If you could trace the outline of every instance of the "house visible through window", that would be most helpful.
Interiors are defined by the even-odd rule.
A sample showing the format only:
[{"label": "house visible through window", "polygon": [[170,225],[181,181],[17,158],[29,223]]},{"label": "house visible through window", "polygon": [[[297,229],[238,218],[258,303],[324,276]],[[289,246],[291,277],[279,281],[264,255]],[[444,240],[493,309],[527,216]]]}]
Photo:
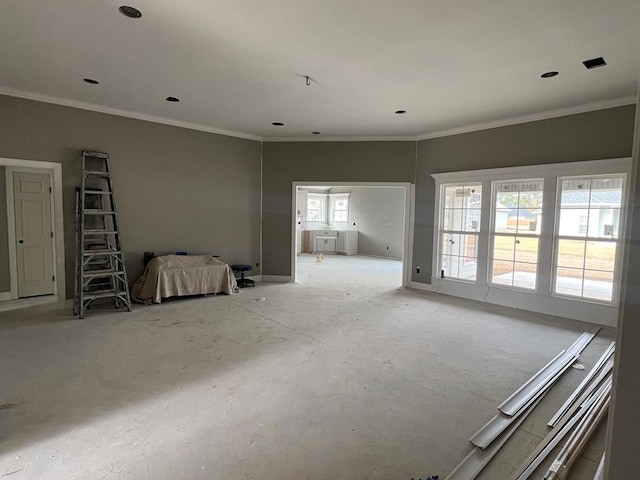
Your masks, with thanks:
[{"label": "house visible through window", "polygon": [[494,196],[494,220],[491,282],[495,284],[531,289],[535,289],[536,285],[538,258],[538,251],[542,212],[543,181],[538,179],[523,181],[493,182]]},{"label": "house visible through window", "polygon": [[[583,176],[562,176],[572,169],[572,165],[554,167],[558,174],[525,166],[523,172],[540,174],[538,178],[517,178],[518,167],[506,175],[497,170],[484,174],[469,174],[469,183],[439,183],[438,215],[439,225],[433,275],[439,279],[463,280],[481,285],[526,291],[541,297],[546,295],[611,304],[617,302],[619,278],[619,265],[622,246],[620,239],[626,174],[607,169],[606,160],[593,167],[594,172]],[[436,175],[455,179],[456,173]],[[590,168],[592,164],[585,163],[585,167]],[[496,290],[496,295],[506,294]]]},{"label": "house visible through window", "polygon": [[620,176],[597,176],[599,177],[567,178],[560,179],[558,188],[559,208],[558,234],[556,247],[555,294],[579,297],[596,300],[612,301],[614,297],[613,289],[617,254],[620,245],[618,240],[624,178]]}]

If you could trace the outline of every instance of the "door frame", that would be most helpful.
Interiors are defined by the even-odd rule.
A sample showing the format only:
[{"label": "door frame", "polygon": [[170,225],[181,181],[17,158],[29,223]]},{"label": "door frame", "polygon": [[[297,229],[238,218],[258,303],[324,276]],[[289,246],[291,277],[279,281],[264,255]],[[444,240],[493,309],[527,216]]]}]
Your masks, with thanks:
[{"label": "door frame", "polygon": [[338,187],[377,187],[381,188],[390,187],[402,188],[404,193],[404,216],[403,239],[402,272],[402,287],[411,287],[411,268],[413,252],[413,229],[415,201],[415,186],[409,182],[359,182],[315,181],[292,181],[292,190],[291,227],[291,274],[290,281],[295,283],[297,279],[296,233],[297,215],[298,188],[306,186],[324,186],[328,185]]},{"label": "door frame", "polygon": [[53,301],[57,300],[59,306],[65,306],[66,300],[66,288],[64,242],[63,200],[62,189],[62,167],[60,163],[40,161],[5,158],[0,157],[0,166],[6,167],[7,218],[8,228],[8,243],[10,270],[10,281],[11,288],[8,300],[18,299],[17,264],[17,255],[15,241],[15,213],[13,183],[13,173],[18,172],[46,174],[50,176],[52,192],[51,211],[53,236],[52,240],[53,252],[53,269],[55,273]]}]

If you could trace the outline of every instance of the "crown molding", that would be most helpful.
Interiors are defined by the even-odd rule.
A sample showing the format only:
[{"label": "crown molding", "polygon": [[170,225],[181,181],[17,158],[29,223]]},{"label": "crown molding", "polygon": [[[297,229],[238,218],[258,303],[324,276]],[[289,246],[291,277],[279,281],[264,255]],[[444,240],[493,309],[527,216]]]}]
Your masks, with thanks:
[{"label": "crown molding", "polygon": [[324,137],[320,136],[282,137],[263,137],[262,141],[266,143],[269,142],[361,142],[384,141],[415,141],[419,138],[415,136],[328,136]]},{"label": "crown molding", "polygon": [[257,141],[262,141],[262,137],[246,133],[226,130],[188,122],[180,121],[154,115],[134,112],[71,99],[29,92],[13,88],[0,86],[0,94],[15,97],[70,107],[124,117],[183,128],[221,135]]},{"label": "crown molding", "polygon": [[636,96],[629,96],[559,109],[533,114],[518,116],[505,119],[460,127],[428,133],[418,136],[415,140],[424,140],[473,132],[478,131],[532,122],[565,116],[618,107],[635,104],[636,100]]},{"label": "crown molding", "polygon": [[637,100],[635,96],[624,97],[538,113],[513,117],[427,133],[420,135],[398,136],[389,135],[383,136],[325,136],[277,137],[264,137],[247,133],[231,131],[194,123],[180,121],[158,116],[130,111],[59,97],[29,92],[13,88],[0,86],[0,95],[4,95],[108,114],[200,131],[238,138],[264,142],[328,142],[419,141],[514,125],[600,110],[635,104]]}]

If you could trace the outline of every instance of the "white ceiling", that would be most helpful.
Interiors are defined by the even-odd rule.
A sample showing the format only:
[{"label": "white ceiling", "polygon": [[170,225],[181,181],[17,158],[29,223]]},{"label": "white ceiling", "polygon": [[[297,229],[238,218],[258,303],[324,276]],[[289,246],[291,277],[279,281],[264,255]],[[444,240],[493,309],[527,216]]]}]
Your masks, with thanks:
[{"label": "white ceiling", "polygon": [[[3,0],[0,4],[0,93],[134,116],[268,140],[285,137],[320,139],[342,137],[417,138],[490,122],[507,122],[515,117],[532,118],[552,110],[558,113],[632,103],[638,84],[640,41],[640,0],[214,0]],[[142,10],[142,19],[126,19],[116,8],[124,3]],[[581,61],[603,55],[608,66],[587,71]],[[540,73],[558,69],[560,76],[541,80]],[[83,83],[85,76],[99,80],[100,86]],[[181,98],[181,103],[165,102],[167,95]],[[270,125],[274,120],[286,123],[283,128]],[[306,87],[303,75],[316,80]],[[408,110],[405,115],[393,114],[398,109]]]}]

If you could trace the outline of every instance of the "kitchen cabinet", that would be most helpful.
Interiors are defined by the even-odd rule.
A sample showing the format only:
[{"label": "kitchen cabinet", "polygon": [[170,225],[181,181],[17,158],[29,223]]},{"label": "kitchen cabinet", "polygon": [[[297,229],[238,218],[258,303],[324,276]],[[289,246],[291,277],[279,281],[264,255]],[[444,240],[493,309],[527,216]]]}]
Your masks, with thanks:
[{"label": "kitchen cabinet", "polygon": [[358,235],[358,231],[336,230],[307,230],[302,232],[301,251],[307,253],[337,253],[347,255],[353,255],[357,254]]},{"label": "kitchen cabinet", "polygon": [[315,252],[322,253],[336,253],[337,239],[336,237],[320,236],[315,237]]},{"label": "kitchen cabinet", "polygon": [[337,231],[337,243],[336,252],[340,254],[347,255],[353,255],[357,254],[358,250],[358,231],[352,230],[345,230],[343,231]]},{"label": "kitchen cabinet", "polygon": [[337,241],[337,231],[333,230],[314,230],[314,248],[313,252],[324,253],[336,253]]}]

